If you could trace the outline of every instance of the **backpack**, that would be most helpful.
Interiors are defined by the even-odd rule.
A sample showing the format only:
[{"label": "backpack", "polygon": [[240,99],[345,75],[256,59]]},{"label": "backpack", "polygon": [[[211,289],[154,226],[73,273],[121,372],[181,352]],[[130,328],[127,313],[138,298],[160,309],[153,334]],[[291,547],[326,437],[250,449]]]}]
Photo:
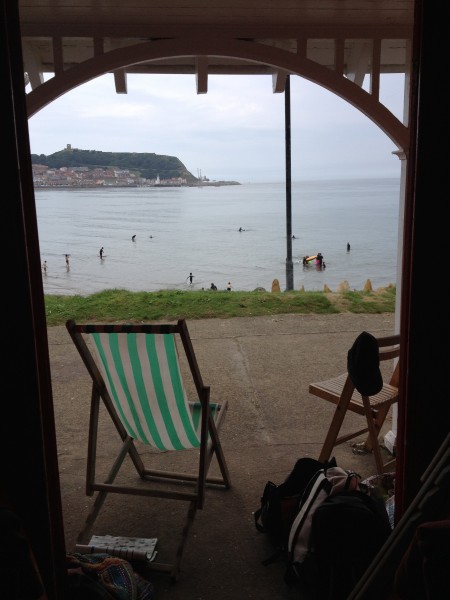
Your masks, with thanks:
[{"label": "backpack", "polygon": [[337,466],[332,466],[321,469],[314,474],[307,486],[302,497],[297,514],[292,523],[289,533],[287,549],[287,568],[285,576],[285,582],[290,583],[303,577],[307,571],[311,570],[310,563],[310,546],[313,520],[317,510],[331,497],[342,492],[358,490],[361,478],[355,472],[346,470]]},{"label": "backpack", "polygon": [[315,473],[304,492],[297,515],[292,523],[289,533],[288,546],[288,578],[291,570],[295,573],[308,555],[312,525],[312,521],[316,512],[325,500],[339,492],[359,489],[360,476],[352,471],[348,471],[337,466],[321,469]]},{"label": "backpack", "polygon": [[346,600],[349,595],[392,531],[384,501],[381,496],[371,495],[359,489],[339,492],[326,498],[316,510],[312,518],[310,541],[306,563],[309,571],[297,572],[298,576],[303,578],[303,583],[314,589],[314,600]]},{"label": "backpack", "polygon": [[283,483],[277,486],[271,481],[267,482],[261,500],[261,507],[254,513],[255,525],[258,531],[268,534],[275,547],[274,553],[262,562],[265,566],[283,558],[287,565],[286,582],[292,578],[291,571],[294,564],[301,563],[306,554],[308,548],[311,519],[316,507],[330,494],[342,489],[356,489],[359,483],[360,477],[356,473],[350,472],[338,467],[334,458],[324,464],[307,456],[297,461],[292,471]]},{"label": "backpack", "polygon": [[309,457],[304,457],[297,460],[291,472],[282,484],[277,485],[271,481],[266,482],[260,501],[260,507],[253,513],[255,524],[257,530],[268,535],[276,549],[276,553],[262,564],[269,564],[287,551],[288,537],[293,522],[298,512],[302,497],[313,476],[320,470],[330,466],[336,466],[334,458],[325,464]]}]

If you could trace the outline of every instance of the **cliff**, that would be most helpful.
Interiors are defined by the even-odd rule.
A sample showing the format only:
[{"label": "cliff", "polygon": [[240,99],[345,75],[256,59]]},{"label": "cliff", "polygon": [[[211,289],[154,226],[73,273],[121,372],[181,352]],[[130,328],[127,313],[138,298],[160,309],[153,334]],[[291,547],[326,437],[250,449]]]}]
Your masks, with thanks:
[{"label": "cliff", "polygon": [[189,184],[196,184],[199,180],[190,173],[182,162],[177,158],[172,156],[160,155],[153,153],[126,153],[104,152],[93,150],[84,150],[68,148],[47,156],[43,155],[31,154],[32,164],[42,164],[54,169],[58,169],[62,167],[72,167],[105,168],[114,167],[135,172],[141,177],[148,179],[155,179],[159,176],[161,180],[176,177],[185,178]]}]

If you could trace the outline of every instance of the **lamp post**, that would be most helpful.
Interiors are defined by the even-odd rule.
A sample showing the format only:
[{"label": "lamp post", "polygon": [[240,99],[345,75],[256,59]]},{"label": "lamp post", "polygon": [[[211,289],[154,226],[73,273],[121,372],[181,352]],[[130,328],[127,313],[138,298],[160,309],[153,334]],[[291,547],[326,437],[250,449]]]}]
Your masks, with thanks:
[{"label": "lamp post", "polygon": [[290,291],[294,289],[293,261],[292,260],[292,217],[291,194],[291,130],[290,107],[290,74],[287,75],[285,90],[285,145],[286,167],[286,240],[287,244],[286,267],[286,291]]}]

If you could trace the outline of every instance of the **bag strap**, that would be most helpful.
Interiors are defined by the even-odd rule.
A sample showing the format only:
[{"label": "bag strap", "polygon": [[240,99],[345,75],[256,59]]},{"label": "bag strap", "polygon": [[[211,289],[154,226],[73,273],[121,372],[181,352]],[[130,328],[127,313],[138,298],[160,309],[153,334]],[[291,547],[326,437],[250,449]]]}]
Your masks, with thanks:
[{"label": "bag strap", "polygon": [[258,508],[254,513],[255,526],[258,531],[262,533],[266,533],[266,530],[260,521],[260,519],[262,512],[262,508]]},{"label": "bag strap", "polygon": [[332,484],[331,494],[334,494],[340,491],[359,489],[359,484],[361,477],[355,472],[347,470],[337,466],[325,469],[325,474]]},{"label": "bag strap", "polygon": [[292,525],[289,536],[288,545],[288,549],[289,553],[292,553],[297,543],[298,538],[303,525],[310,515],[310,510],[321,493],[321,491],[324,499],[329,495],[332,485],[325,474],[325,470],[322,469],[316,473],[306,490],[302,505]]},{"label": "bag strap", "polygon": [[254,515],[255,525],[256,529],[262,533],[267,533],[267,530],[264,526],[261,521],[261,517],[263,510],[267,505],[272,498],[272,501],[279,488],[276,484],[269,480],[267,481],[262,495],[260,499],[260,507],[253,513]]}]

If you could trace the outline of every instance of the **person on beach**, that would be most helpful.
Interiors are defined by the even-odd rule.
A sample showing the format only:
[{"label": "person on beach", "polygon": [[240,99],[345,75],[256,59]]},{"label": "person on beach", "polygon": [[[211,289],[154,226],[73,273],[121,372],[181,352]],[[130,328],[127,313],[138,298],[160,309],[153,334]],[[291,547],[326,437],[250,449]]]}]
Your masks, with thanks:
[{"label": "person on beach", "polygon": [[100,252],[99,250],[99,255],[102,260],[104,252],[104,247],[101,247]]},{"label": "person on beach", "polygon": [[42,265],[42,269],[45,275],[47,272],[47,262],[45,259]]},{"label": "person on beach", "polygon": [[347,252],[351,251],[350,250],[350,243],[347,243]]},{"label": "person on beach", "polygon": [[131,239],[132,239],[133,243],[134,242],[136,238],[136,234],[134,234]]},{"label": "person on beach", "polygon": [[210,289],[213,290],[217,290],[217,286],[213,283],[211,283]]},{"label": "person on beach", "polygon": [[188,279],[191,286],[193,284],[193,280],[194,276],[193,277],[192,271],[187,278],[187,281]]},{"label": "person on beach", "polygon": [[229,291],[233,290],[232,289],[232,287],[231,282],[228,282],[226,290]]}]

